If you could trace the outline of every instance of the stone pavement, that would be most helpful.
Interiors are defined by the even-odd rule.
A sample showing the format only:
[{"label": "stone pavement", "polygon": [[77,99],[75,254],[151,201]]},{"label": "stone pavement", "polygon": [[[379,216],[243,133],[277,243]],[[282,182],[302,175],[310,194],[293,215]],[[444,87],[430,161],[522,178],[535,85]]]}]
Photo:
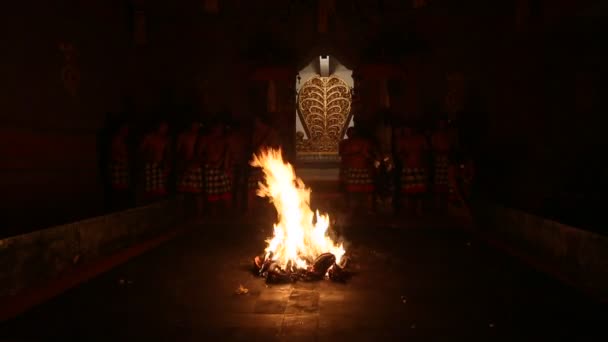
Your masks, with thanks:
[{"label": "stone pavement", "polygon": [[[419,341],[517,341],[538,340],[604,341],[608,335],[602,329],[608,322],[606,307],[591,301],[574,291],[485,246],[459,230],[448,225],[403,221],[389,225],[368,217],[342,229],[355,274],[345,285],[328,281],[282,285],[268,285],[250,272],[251,258],[265,248],[264,239],[270,235],[271,224],[233,223],[199,225],[190,233],[141,256],[13,320],[0,324],[0,340],[13,341],[201,341],[205,340],[328,341],[410,340]],[[236,289],[241,285],[249,290],[247,294],[236,294]]]}]

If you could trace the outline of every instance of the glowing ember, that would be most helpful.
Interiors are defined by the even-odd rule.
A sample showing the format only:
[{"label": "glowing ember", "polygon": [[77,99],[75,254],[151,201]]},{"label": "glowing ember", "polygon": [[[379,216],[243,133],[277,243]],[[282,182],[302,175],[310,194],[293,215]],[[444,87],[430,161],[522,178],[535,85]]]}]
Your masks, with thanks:
[{"label": "glowing ember", "polygon": [[265,260],[271,259],[281,270],[292,271],[312,268],[315,259],[325,253],[331,253],[335,258],[335,263],[339,265],[345,252],[342,244],[337,244],[328,236],[328,232],[330,220],[327,214],[314,213],[310,207],[310,196],[311,190],[307,188],[301,179],[297,178],[292,165],[283,161],[281,150],[269,149],[255,155],[251,165],[255,167],[261,167],[265,175],[265,183],[259,183],[257,195],[263,197],[268,197],[275,207],[278,214],[278,221],[274,226],[274,236],[266,241],[268,244],[265,250]]}]

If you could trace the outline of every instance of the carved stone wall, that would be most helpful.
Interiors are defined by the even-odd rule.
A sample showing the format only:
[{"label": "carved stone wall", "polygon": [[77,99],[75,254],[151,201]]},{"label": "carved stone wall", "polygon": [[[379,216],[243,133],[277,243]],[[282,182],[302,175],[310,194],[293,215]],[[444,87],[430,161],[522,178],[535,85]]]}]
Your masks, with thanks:
[{"label": "carved stone wall", "polygon": [[351,89],[345,81],[335,76],[326,77],[316,76],[306,82],[300,89],[298,96],[298,113],[309,138],[297,137],[296,144],[296,150],[298,154],[315,153],[324,153],[337,154],[339,143],[343,136],[350,119],[352,98]]}]

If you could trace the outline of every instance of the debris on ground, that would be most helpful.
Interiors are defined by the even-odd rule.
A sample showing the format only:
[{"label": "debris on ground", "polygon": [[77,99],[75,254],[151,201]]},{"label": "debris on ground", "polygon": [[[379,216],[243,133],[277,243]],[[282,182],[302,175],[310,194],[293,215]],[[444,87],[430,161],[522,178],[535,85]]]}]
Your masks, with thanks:
[{"label": "debris on ground", "polygon": [[404,305],[407,301],[406,297],[405,296],[401,296],[401,300]]},{"label": "debris on ground", "polygon": [[241,284],[238,285],[240,286],[236,289],[235,293],[239,295],[247,294],[250,291]]},{"label": "debris on ground", "polygon": [[131,280],[127,280],[123,278],[122,278],[120,279],[119,279],[118,283],[120,284],[118,285],[124,286],[122,285],[129,284],[127,285],[133,284],[133,281]]}]

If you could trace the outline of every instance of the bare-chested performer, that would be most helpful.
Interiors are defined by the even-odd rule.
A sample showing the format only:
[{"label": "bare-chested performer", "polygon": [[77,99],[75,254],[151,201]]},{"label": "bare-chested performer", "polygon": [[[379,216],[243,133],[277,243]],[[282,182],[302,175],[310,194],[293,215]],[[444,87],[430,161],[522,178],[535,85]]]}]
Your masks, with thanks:
[{"label": "bare-chested performer", "polygon": [[447,120],[443,119],[439,121],[439,126],[437,131],[433,133],[432,140],[432,147],[434,155],[434,184],[435,200],[437,209],[444,209],[447,203],[448,187],[448,178],[449,156],[451,149],[451,145]]},{"label": "bare-chested performer", "polygon": [[428,179],[425,162],[425,155],[429,149],[425,136],[409,127],[405,127],[402,132],[398,146],[398,153],[402,162],[401,187],[405,202],[406,209],[411,210],[412,200],[415,204],[416,214],[420,216],[423,212],[423,197],[427,190],[427,181]]},{"label": "bare-chested performer", "polygon": [[467,207],[471,196],[473,180],[474,178],[474,168],[472,159],[464,153],[458,153],[452,152],[451,154],[448,176],[449,199],[451,203],[462,206]]},{"label": "bare-chested performer", "polygon": [[111,143],[109,168],[110,176],[110,182],[112,193],[112,205],[115,209],[124,208],[127,204],[130,186],[129,157],[127,144],[127,140],[129,133],[129,127],[127,124],[123,123],[112,137]]},{"label": "bare-chested performer", "polygon": [[373,198],[374,184],[372,171],[373,165],[372,166],[373,153],[371,143],[366,139],[358,135],[355,128],[351,127],[347,129],[347,139],[343,140],[340,145],[340,154],[343,171],[345,193],[347,205],[351,214],[355,208],[352,201],[365,198],[367,210],[371,211],[373,207],[372,202]]},{"label": "bare-chested performer", "polygon": [[[252,138],[251,142],[252,152],[255,154],[268,148],[278,148],[280,144],[278,134],[275,129],[268,124],[262,117],[256,116],[254,123]],[[261,168],[252,168],[249,169],[249,177],[248,185],[249,189],[248,194],[248,210],[250,211],[259,204],[256,193],[258,188],[258,183],[264,181],[263,176],[264,178],[263,172]]]},{"label": "bare-chested performer", "polygon": [[162,122],[158,125],[157,130],[150,133],[145,136],[140,146],[140,150],[143,155],[145,183],[145,195],[149,198],[156,198],[167,194],[167,177],[170,169],[169,168],[168,152],[170,147],[170,143],[168,135],[168,123]]},{"label": "bare-chested performer", "polygon": [[211,210],[216,213],[218,209],[228,207],[232,197],[232,190],[230,177],[229,175],[231,163],[229,159],[229,146],[224,135],[224,127],[221,123],[217,122],[212,124],[210,133],[201,139],[199,155],[202,155],[204,166],[204,178],[206,198]]},{"label": "bare-chested performer", "polygon": [[249,155],[248,154],[248,142],[249,142],[247,134],[242,128],[240,124],[233,122],[226,130],[227,140],[229,147],[229,155],[232,186],[233,208],[244,211],[247,191],[246,172]]},{"label": "bare-chested performer", "polygon": [[[395,180],[394,169],[395,169],[393,153],[394,141],[395,137],[392,116],[387,112],[382,113],[381,121],[377,125],[375,131],[375,141],[376,145],[375,158],[376,162],[374,164],[375,168],[376,188],[375,194],[377,197],[377,202],[385,208],[392,206],[394,197],[395,187],[394,178]],[[378,203],[374,202],[375,206]]]},{"label": "bare-chested performer", "polygon": [[197,219],[201,219],[204,203],[201,195],[203,190],[203,175],[202,162],[197,153],[197,145],[199,141],[200,122],[193,122],[189,128],[178,136],[176,150],[177,155],[178,191],[188,195],[194,195],[194,200],[196,207],[195,213]]}]

